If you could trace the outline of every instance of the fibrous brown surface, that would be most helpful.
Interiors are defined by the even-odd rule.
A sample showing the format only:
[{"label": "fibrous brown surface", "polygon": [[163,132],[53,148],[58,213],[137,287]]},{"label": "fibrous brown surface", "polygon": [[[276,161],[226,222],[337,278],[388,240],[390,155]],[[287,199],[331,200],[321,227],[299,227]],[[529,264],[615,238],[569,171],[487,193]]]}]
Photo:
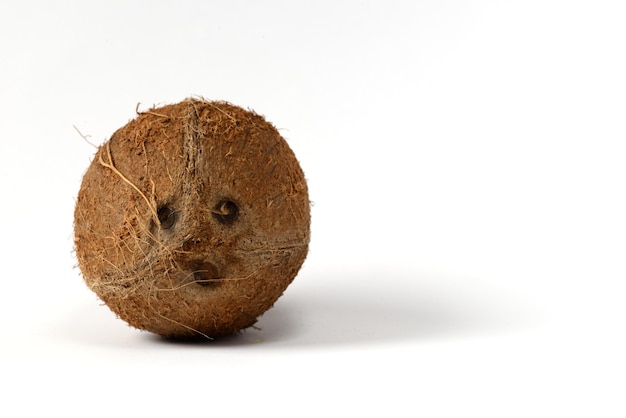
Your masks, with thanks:
[{"label": "fibrous brown surface", "polygon": [[259,316],[273,305],[297,274],[307,254],[310,234],[310,211],[307,187],[303,173],[291,149],[275,128],[261,116],[224,102],[188,99],[179,103],[146,111],[114,133],[110,140],[100,146],[83,179],[75,210],[75,251],[86,284],[121,318],[132,326],[168,337],[219,336],[229,334],[253,325]]}]

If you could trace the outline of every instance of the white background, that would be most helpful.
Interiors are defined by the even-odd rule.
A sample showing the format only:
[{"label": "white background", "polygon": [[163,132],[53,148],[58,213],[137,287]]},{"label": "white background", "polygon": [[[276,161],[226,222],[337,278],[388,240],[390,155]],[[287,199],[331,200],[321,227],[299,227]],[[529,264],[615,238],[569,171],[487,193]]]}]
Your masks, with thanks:
[{"label": "white background", "polygon": [[[246,1],[115,1],[2,2],[0,8],[0,222],[2,241],[0,303],[0,416],[342,416],[621,417],[626,416],[626,284],[626,7],[622,1]],[[235,338],[208,344],[174,344],[128,327],[110,312],[83,283],[72,252],[73,206],[81,179],[95,151],[72,126],[98,146],[135,115],[135,109],[176,102],[192,95],[224,100],[256,110],[277,126],[296,152],[309,182],[313,221],[310,254],[294,284],[254,328]]]}]

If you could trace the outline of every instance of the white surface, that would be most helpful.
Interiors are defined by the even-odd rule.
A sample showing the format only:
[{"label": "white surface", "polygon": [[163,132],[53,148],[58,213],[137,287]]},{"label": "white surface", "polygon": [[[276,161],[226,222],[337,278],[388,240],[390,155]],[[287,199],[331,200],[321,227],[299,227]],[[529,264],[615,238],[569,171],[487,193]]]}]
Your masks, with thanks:
[{"label": "white surface", "polygon": [[[0,214],[2,222],[2,272],[0,354],[1,416],[258,416],[439,416],[526,417],[585,416],[624,417],[625,409],[626,173],[626,5],[612,1],[199,2],[108,2],[4,2],[0,7]],[[83,284],[71,252],[74,198],[94,150],[74,131],[73,124],[98,144],[134,116],[135,107],[175,102],[192,95],[227,100],[263,114],[283,131],[306,171],[314,204],[311,252],[299,277],[258,326],[239,337],[204,345],[171,344],[129,328],[109,312]]]}]

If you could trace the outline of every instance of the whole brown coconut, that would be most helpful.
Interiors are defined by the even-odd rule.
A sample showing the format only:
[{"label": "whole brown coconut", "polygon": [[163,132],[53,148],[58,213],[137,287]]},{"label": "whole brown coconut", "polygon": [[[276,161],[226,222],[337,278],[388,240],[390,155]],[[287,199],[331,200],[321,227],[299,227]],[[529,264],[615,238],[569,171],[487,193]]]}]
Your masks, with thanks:
[{"label": "whole brown coconut", "polygon": [[296,157],[276,129],[261,116],[228,103],[189,99],[182,102],[146,111],[114,133],[109,141],[100,146],[82,181],[75,210],[75,249],[80,268],[87,284],[118,316],[134,327],[172,338],[200,336],[213,337],[230,334],[253,325],[259,316],[272,306],[296,276],[307,254],[310,235],[310,207],[306,182]]}]

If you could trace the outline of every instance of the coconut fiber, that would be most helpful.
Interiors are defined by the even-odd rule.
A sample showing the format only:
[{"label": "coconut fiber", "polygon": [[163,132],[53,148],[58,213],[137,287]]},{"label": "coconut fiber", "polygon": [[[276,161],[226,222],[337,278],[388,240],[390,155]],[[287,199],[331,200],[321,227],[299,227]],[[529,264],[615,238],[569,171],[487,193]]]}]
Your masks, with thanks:
[{"label": "coconut fiber", "polygon": [[202,336],[211,338],[234,333],[253,325],[259,316],[272,306],[296,276],[307,254],[310,234],[310,207],[304,175],[294,154],[277,130],[260,115],[225,102],[188,99],[179,103],[141,112],[100,147],[84,176],[75,207],[75,249],[80,269],[87,284],[112,311],[131,326],[172,338]]}]

